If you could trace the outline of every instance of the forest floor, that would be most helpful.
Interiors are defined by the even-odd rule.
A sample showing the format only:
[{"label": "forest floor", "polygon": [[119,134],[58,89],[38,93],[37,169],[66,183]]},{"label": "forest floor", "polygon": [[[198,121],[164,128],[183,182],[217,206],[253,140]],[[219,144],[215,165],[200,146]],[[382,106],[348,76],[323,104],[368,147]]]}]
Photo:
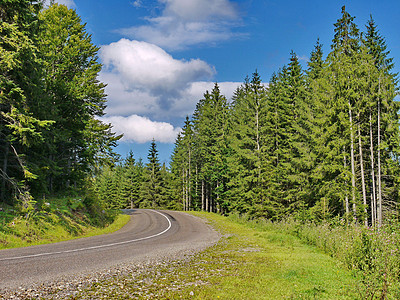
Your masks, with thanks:
[{"label": "forest floor", "polygon": [[143,268],[138,272],[132,269],[103,279],[84,289],[71,299],[218,299],[356,299],[362,297],[358,293],[359,281],[351,272],[347,270],[336,260],[323,253],[316,248],[303,244],[298,238],[278,231],[255,229],[248,225],[236,222],[228,218],[213,214],[201,213],[192,213],[196,216],[206,218],[211,225],[221,233],[222,237],[218,243],[204,251],[186,258],[167,261]]}]

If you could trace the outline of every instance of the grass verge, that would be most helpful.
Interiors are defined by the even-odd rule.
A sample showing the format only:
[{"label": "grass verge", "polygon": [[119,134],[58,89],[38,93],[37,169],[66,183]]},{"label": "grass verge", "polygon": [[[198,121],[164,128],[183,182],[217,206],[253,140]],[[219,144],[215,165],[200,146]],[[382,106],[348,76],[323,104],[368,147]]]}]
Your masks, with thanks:
[{"label": "grass verge", "polygon": [[107,213],[98,212],[94,214],[89,213],[78,198],[64,198],[60,199],[55,199],[43,209],[36,211],[28,217],[24,216],[16,216],[12,209],[0,211],[0,249],[5,249],[52,243],[79,238],[86,237],[114,232],[124,226],[130,220],[130,216],[126,215],[116,215],[106,216]]},{"label": "grass verge", "polygon": [[97,283],[81,293],[76,299],[83,298],[104,299],[108,298],[117,299],[141,298],[146,299],[355,299],[359,297],[356,291],[359,282],[352,274],[341,266],[336,260],[321,252],[314,247],[303,244],[300,240],[292,235],[266,228],[252,228],[250,224],[242,223],[215,214],[197,213],[192,214],[206,219],[223,235],[219,243],[187,260],[162,263],[139,274],[125,274]]}]

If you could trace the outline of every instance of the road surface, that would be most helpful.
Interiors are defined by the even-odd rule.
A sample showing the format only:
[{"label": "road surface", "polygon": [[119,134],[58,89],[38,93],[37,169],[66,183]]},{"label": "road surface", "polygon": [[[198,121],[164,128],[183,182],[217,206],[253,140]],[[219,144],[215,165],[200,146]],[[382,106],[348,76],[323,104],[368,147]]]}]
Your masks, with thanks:
[{"label": "road surface", "polygon": [[52,281],[62,277],[88,274],[117,265],[124,264],[145,262],[159,257],[172,256],[180,251],[193,250],[200,250],[218,241],[218,234],[200,219],[196,217],[180,212],[147,210],[126,210],[125,212],[131,215],[131,219],[126,226],[114,233],[52,244],[34,246],[23,248],[0,250],[0,289],[13,289]]}]

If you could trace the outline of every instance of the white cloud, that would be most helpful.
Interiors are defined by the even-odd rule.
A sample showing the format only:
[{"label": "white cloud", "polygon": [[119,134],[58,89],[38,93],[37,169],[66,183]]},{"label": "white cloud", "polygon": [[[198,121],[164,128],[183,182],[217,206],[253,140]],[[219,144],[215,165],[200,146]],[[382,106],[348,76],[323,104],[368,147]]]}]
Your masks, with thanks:
[{"label": "white cloud", "polygon": [[[193,103],[192,97],[186,98],[194,82],[210,79],[215,73],[215,68],[200,59],[182,60],[177,60],[158,46],[144,42],[132,41],[125,39],[102,47],[99,53],[104,68],[100,75],[100,80],[108,84],[106,91],[109,101],[106,113],[116,115],[144,114],[159,117],[170,114],[175,109],[179,109],[174,114],[183,112],[177,105],[182,104],[187,106],[186,102]],[[193,109],[194,105],[188,105]]]},{"label": "white cloud", "polygon": [[201,20],[206,20],[214,17],[223,18],[233,19],[237,18],[237,13],[236,9],[232,3],[227,0],[161,0],[161,2],[166,4],[164,15],[175,16],[184,19],[192,21]]},{"label": "white cloud", "polygon": [[[76,4],[75,4],[74,0],[56,0],[53,2],[55,2],[59,4],[65,5],[69,8],[76,8]],[[45,7],[50,5],[51,1],[52,0],[45,0],[44,5]]]},{"label": "white cloud", "polygon": [[133,85],[137,88],[142,88],[151,89],[156,94],[168,92],[173,92],[174,90],[183,88],[190,82],[196,80],[213,76],[215,72],[214,68],[209,65],[205,62],[199,59],[192,59],[189,61],[175,59],[169,54],[159,47],[146,42],[132,41],[125,39],[119,41],[102,47],[99,54],[103,63],[108,71],[116,74],[120,74],[126,84]]},{"label": "white cloud", "polygon": [[[116,98],[111,95],[109,99],[107,111],[107,116],[100,118],[103,122],[113,124],[113,130],[118,134],[125,134],[121,142],[130,142],[145,143],[150,141],[154,138],[157,142],[168,143],[174,143],[178,134],[182,129],[179,127],[175,127],[171,124],[167,122],[159,122],[151,120],[147,117],[140,116],[137,114],[154,115],[157,111],[156,115],[166,118],[172,114],[176,117],[184,117],[193,113],[197,103],[203,96],[206,91],[211,91],[216,83],[203,81],[191,83],[189,87],[183,91],[181,96],[175,100],[174,105],[170,111],[166,111],[159,107],[154,99],[143,91],[142,95],[138,92],[116,94],[118,101],[115,101]],[[218,83],[221,93],[230,99],[236,89],[241,83],[237,82],[223,82]],[[118,90],[118,86],[114,87]]]},{"label": "white cloud", "polygon": [[113,126],[113,130],[118,134],[124,133],[122,140],[124,142],[130,142],[145,143],[150,141],[154,139],[155,141],[163,143],[174,143],[175,140],[178,134],[182,129],[178,127],[174,128],[171,124],[164,122],[154,122],[147,118],[136,115],[131,115],[127,117],[117,116],[104,117],[100,118],[103,122],[107,123],[111,123]]},{"label": "white cloud", "polygon": [[[174,95],[168,98],[168,105],[164,104],[160,96],[154,96],[151,90],[141,89],[136,88],[132,85],[126,85],[119,74],[102,73],[99,79],[103,82],[108,84],[106,88],[107,98],[108,99],[106,111],[107,115],[113,115],[128,116],[132,114],[144,115],[153,118],[168,120],[178,117],[184,117],[192,114],[198,101],[203,98],[203,94],[208,90],[211,91],[215,82],[207,81],[196,81],[190,83]],[[232,97],[233,93],[241,83],[239,82],[220,82],[219,85],[222,94],[226,96],[228,100]]]},{"label": "white cloud", "polygon": [[98,80],[107,84],[106,90],[108,102],[108,105],[105,112],[109,115],[120,115],[127,116],[133,114],[141,114],[139,115],[148,114],[157,115],[160,111],[159,102],[158,97],[151,95],[150,90],[138,89],[123,82],[123,78],[118,74],[101,72]]},{"label": "white cloud", "polygon": [[119,30],[120,33],[130,38],[141,40],[172,50],[186,48],[187,46],[205,43],[214,43],[229,39],[236,35],[230,30],[233,26],[237,25],[239,18],[235,5],[231,2],[227,0],[159,0],[159,2],[165,5],[162,13],[159,17],[147,18],[150,25],[136,26]]}]

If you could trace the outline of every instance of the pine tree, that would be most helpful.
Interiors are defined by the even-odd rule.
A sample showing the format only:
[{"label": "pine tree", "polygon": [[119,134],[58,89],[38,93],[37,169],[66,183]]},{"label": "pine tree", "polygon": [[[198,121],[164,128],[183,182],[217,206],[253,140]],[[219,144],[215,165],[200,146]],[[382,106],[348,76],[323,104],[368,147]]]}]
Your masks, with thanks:
[{"label": "pine tree", "polygon": [[148,155],[148,162],[146,165],[146,171],[145,176],[143,202],[142,204],[146,207],[150,207],[154,208],[162,206],[164,202],[164,184],[162,180],[161,172],[161,168],[158,157],[158,152],[156,144],[154,138],[151,143]]},{"label": "pine tree", "polygon": [[370,70],[369,76],[373,78],[375,84],[371,86],[370,100],[368,105],[370,153],[370,168],[372,176],[371,201],[371,220],[372,224],[382,225],[384,209],[388,210],[392,208],[390,203],[398,203],[397,183],[394,179],[398,171],[399,140],[398,127],[398,116],[399,104],[394,99],[397,89],[397,74],[392,74],[393,64],[393,59],[389,57],[390,52],[383,37],[379,33],[376,25],[371,15],[366,27],[367,31],[363,40],[364,44],[372,58],[376,71]]},{"label": "pine tree", "polygon": [[281,200],[284,196],[284,191],[281,185],[281,179],[283,169],[282,164],[284,156],[282,151],[282,147],[286,138],[286,133],[284,128],[282,128],[282,117],[287,113],[287,109],[289,109],[282,100],[282,73],[281,71],[277,74],[273,74],[269,82],[266,101],[266,114],[265,125],[263,131],[266,143],[262,149],[264,175],[263,180],[263,193],[265,198],[269,205],[266,202],[263,207],[263,211],[264,215],[270,218],[277,218],[281,217],[284,211],[284,205]]},{"label": "pine tree", "polygon": [[354,17],[350,16],[343,5],[342,10],[342,16],[335,24],[335,34],[332,46],[332,51],[328,56],[328,71],[326,75],[333,89],[330,101],[333,108],[331,119],[332,123],[328,124],[330,135],[327,140],[331,148],[329,154],[334,160],[334,168],[330,167],[330,176],[341,178],[346,182],[341,185],[345,188],[340,190],[339,194],[344,195],[344,206],[347,214],[352,206],[353,216],[356,217],[359,204],[357,199],[356,172],[355,149],[355,126],[354,117],[357,113],[355,108],[358,97],[356,87],[354,84],[358,78],[352,74],[355,70],[357,64],[359,48],[359,31],[354,22]]},{"label": "pine tree", "polygon": [[196,195],[195,185],[196,187],[196,179],[194,175],[195,164],[194,159],[194,135],[192,122],[190,120],[187,116],[181,132],[176,139],[174,153],[173,152],[171,167],[176,179],[175,180],[176,188],[179,192],[184,211],[192,208],[197,205],[193,200]]},{"label": "pine tree", "polygon": [[130,151],[127,156],[124,163],[123,168],[123,174],[121,182],[123,193],[123,198],[125,203],[124,206],[132,209],[139,206],[140,198],[140,190],[142,187],[141,176],[139,168],[140,168],[136,163],[134,156],[132,151]]},{"label": "pine tree", "polygon": [[202,209],[208,211],[221,211],[226,209],[226,203],[223,202],[223,196],[226,191],[227,173],[227,147],[228,117],[227,118],[228,108],[226,97],[221,95],[218,84],[215,84],[210,94],[208,91],[204,94],[204,99],[200,100],[196,108],[193,119],[196,153],[194,153],[196,164],[196,168],[198,168],[201,189]]},{"label": "pine tree", "polygon": [[310,218],[317,220],[329,218],[338,206],[341,208],[341,199],[337,205],[338,195],[333,193],[335,189],[329,187],[331,183],[329,177],[331,174],[336,172],[336,167],[329,166],[324,164],[327,158],[325,155],[331,151],[329,141],[330,131],[329,131],[332,112],[333,109],[331,103],[332,87],[328,79],[327,72],[327,64],[323,59],[322,46],[318,39],[314,49],[311,53],[306,73],[307,89],[307,98],[312,118],[310,121],[311,128],[308,142],[314,157],[311,168],[309,177],[310,183],[310,199],[308,205],[310,209]]},{"label": "pine tree", "polygon": [[247,212],[254,215],[257,210],[261,211],[265,201],[262,191],[263,182],[263,174],[262,151],[265,141],[262,133],[265,119],[266,90],[257,71],[254,71],[251,81],[247,78],[242,86],[236,91],[231,110],[231,117],[232,121],[229,139],[232,154],[230,158],[230,189],[229,193],[234,203],[231,208],[241,212]]}]

